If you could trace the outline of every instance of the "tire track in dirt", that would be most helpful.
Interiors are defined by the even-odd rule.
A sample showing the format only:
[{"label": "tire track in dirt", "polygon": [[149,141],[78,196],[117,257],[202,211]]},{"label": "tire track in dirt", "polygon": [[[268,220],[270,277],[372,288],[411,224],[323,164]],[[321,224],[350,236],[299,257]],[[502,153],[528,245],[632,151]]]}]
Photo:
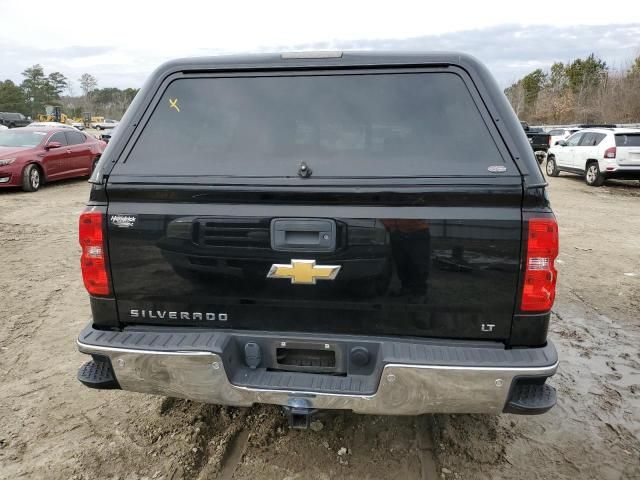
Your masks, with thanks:
[{"label": "tire track in dirt", "polygon": [[[247,449],[250,432],[246,430],[240,430],[233,439],[225,457],[224,458],[221,467],[221,471],[219,477],[222,480],[231,480],[238,466],[241,462],[243,456]],[[200,476],[203,478],[207,478],[207,476]]]}]

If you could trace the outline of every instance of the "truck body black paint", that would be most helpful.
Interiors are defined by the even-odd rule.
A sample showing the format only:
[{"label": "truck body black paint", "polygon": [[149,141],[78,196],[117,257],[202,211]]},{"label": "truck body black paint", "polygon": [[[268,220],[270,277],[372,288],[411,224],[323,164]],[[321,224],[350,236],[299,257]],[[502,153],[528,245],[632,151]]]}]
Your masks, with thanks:
[{"label": "truck body black paint", "polygon": [[[91,179],[93,186],[89,204],[102,209],[111,221],[105,224],[112,294],[103,300],[117,305],[117,325],[112,309],[99,309],[100,297],[92,297],[92,328],[120,331],[199,331],[250,332],[251,352],[261,346],[260,365],[251,369],[286,370],[301,358],[296,373],[353,375],[368,370],[348,361],[350,349],[374,363],[383,361],[384,341],[449,342],[469,341],[504,348],[545,348],[549,312],[523,312],[519,309],[526,255],[527,217],[554,218],[544,191],[546,184],[522,128],[489,72],[473,58],[457,54],[391,54],[345,53],[338,57],[283,57],[276,55],[190,59],[171,62],[159,68],[136,97]],[[285,369],[268,351],[270,336],[295,336],[295,347],[280,347],[288,362]]]}]

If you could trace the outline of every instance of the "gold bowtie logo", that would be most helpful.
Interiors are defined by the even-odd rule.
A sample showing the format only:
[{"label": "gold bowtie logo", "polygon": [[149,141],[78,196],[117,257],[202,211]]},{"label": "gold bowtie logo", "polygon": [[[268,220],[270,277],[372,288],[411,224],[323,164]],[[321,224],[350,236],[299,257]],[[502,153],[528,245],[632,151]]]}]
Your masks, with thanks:
[{"label": "gold bowtie logo", "polygon": [[291,279],[291,284],[300,284],[315,285],[317,280],[334,280],[340,271],[341,266],[329,265],[316,265],[316,260],[292,260],[290,264],[273,264],[267,275],[268,278],[286,278]]}]

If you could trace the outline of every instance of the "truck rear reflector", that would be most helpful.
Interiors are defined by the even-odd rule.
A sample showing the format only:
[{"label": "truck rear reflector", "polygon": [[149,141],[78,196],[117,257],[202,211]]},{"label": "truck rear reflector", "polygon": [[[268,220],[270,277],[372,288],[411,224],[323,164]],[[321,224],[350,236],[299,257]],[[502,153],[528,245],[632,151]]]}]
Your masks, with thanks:
[{"label": "truck rear reflector", "polygon": [[554,303],[557,273],[554,265],[554,261],[558,254],[559,243],[558,238],[558,229],[556,220],[551,218],[533,218],[528,220],[528,234],[526,260],[521,306],[521,311],[538,312],[549,311]]},{"label": "truck rear reflector", "polygon": [[105,250],[103,230],[103,214],[98,211],[85,211],[80,215],[79,224],[79,241],[82,249],[81,260],[81,267],[84,284],[89,294],[99,296],[105,296],[110,294],[109,280],[106,267],[105,256]]}]

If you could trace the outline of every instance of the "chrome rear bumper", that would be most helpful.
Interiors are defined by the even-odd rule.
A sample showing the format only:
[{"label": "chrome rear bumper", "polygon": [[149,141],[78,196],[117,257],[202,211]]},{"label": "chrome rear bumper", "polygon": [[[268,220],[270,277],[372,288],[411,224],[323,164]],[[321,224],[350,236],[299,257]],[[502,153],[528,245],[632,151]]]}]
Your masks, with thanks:
[{"label": "chrome rear bumper", "polygon": [[[367,414],[416,415],[426,413],[502,413],[507,403],[514,379],[524,377],[549,377],[557,371],[557,359],[553,345],[546,345],[547,355],[554,363],[544,366],[527,366],[518,361],[518,366],[431,365],[388,363],[381,367],[376,391],[370,394],[326,392],[319,388],[299,388],[292,379],[290,388],[264,388],[234,384],[229,379],[238,380],[237,372],[233,377],[225,367],[224,354],[205,350],[171,351],[91,344],[78,339],[78,347],[80,352],[108,358],[121,388],[125,390],[183,398],[209,403],[233,406],[250,406],[256,403],[263,403],[294,407],[321,409],[345,409]],[[522,349],[518,357],[533,358],[533,354]],[[330,382],[342,382],[340,378],[328,376]]]}]

